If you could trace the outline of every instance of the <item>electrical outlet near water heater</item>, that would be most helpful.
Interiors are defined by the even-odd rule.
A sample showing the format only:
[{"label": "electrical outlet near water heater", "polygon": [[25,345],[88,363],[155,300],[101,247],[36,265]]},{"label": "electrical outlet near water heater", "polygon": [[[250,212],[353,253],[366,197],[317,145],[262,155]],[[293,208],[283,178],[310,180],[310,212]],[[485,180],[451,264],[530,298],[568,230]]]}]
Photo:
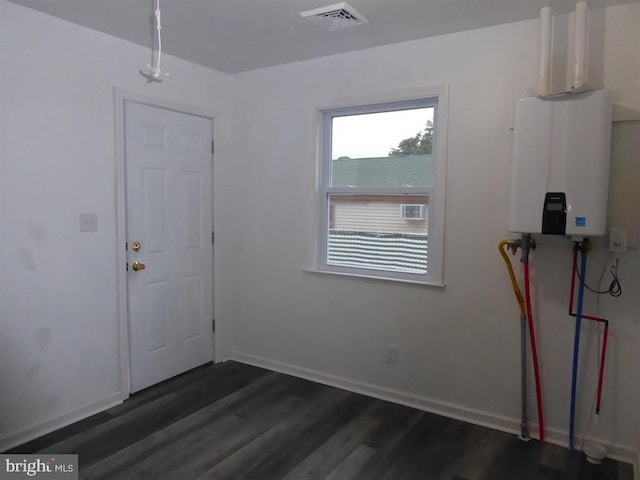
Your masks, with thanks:
[{"label": "electrical outlet near water heater", "polygon": [[511,232],[582,236],[602,236],[606,234],[606,222],[609,179],[612,108],[610,91],[599,90],[548,98],[531,97],[519,100],[516,104],[514,123],[513,158],[511,193],[510,228]]},{"label": "electrical outlet near water heater", "polygon": [[609,233],[609,252],[621,253],[626,251],[628,246],[628,233],[626,228],[610,228]]}]

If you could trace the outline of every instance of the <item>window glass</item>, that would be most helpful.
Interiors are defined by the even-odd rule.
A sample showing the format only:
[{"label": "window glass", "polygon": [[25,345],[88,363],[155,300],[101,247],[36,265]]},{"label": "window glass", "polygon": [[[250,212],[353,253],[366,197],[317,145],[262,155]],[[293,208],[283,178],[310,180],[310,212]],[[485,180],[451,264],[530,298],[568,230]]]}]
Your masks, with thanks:
[{"label": "window glass", "polygon": [[434,107],[364,114],[336,116],[332,118],[331,154],[332,164],[331,186],[376,187],[433,186],[431,162],[433,142],[433,125]]},{"label": "window glass", "polygon": [[323,131],[322,185],[323,208],[320,242],[321,268],[349,273],[368,274],[423,281],[429,273],[429,234],[430,200],[434,193],[435,179],[436,110],[437,97],[421,100],[337,109],[324,112]]},{"label": "window glass", "polygon": [[[426,215],[422,218],[403,218],[401,208],[407,201],[407,196],[358,195],[330,195],[330,208],[333,213],[327,239],[327,264],[419,274],[427,274],[428,224]],[[411,198],[412,203],[409,207],[425,210],[428,204],[428,196],[416,196]]]}]

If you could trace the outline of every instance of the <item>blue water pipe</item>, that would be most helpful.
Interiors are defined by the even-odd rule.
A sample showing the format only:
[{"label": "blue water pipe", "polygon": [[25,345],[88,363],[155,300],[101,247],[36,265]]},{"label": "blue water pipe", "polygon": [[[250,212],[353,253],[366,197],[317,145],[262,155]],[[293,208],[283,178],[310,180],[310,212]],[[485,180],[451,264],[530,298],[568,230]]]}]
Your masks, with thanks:
[{"label": "blue water pipe", "polygon": [[579,285],[576,318],[574,342],[573,367],[572,374],[570,417],[570,428],[569,449],[574,450],[575,405],[576,403],[576,395],[579,349],[582,314],[583,307],[584,291],[585,286],[584,281],[586,273],[587,253],[586,247],[583,243],[581,250],[581,260]]}]

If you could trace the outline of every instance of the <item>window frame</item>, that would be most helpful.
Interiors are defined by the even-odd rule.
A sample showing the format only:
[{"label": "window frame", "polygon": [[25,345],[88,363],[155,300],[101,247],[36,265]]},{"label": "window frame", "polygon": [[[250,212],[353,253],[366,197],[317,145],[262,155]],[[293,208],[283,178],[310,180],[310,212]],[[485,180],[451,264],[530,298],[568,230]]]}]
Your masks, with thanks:
[{"label": "window frame", "polygon": [[[317,154],[318,167],[316,212],[317,216],[317,233],[315,243],[315,266],[314,271],[318,272],[438,286],[444,286],[443,272],[444,268],[445,189],[446,183],[447,131],[448,90],[446,85],[421,89],[405,96],[401,93],[346,99],[323,108],[316,109],[318,143]],[[331,125],[332,118],[338,116],[383,112],[426,107],[434,107],[434,126],[433,165],[434,185],[429,187],[331,187],[331,148],[332,144]],[[388,271],[370,268],[334,265],[327,263],[330,204],[330,195],[402,195],[407,197],[407,203],[411,203],[411,196],[428,196],[427,215],[429,221],[427,273],[422,274]]]}]

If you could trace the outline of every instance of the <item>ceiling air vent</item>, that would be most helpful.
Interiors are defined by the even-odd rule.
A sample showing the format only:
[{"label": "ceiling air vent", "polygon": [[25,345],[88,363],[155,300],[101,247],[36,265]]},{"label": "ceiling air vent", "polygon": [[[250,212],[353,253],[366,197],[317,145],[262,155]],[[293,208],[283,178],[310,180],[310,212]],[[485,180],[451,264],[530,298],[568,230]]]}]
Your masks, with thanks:
[{"label": "ceiling air vent", "polygon": [[301,12],[300,15],[310,21],[324,30],[331,31],[339,29],[369,23],[366,18],[345,2],[343,2],[325,7]]}]

